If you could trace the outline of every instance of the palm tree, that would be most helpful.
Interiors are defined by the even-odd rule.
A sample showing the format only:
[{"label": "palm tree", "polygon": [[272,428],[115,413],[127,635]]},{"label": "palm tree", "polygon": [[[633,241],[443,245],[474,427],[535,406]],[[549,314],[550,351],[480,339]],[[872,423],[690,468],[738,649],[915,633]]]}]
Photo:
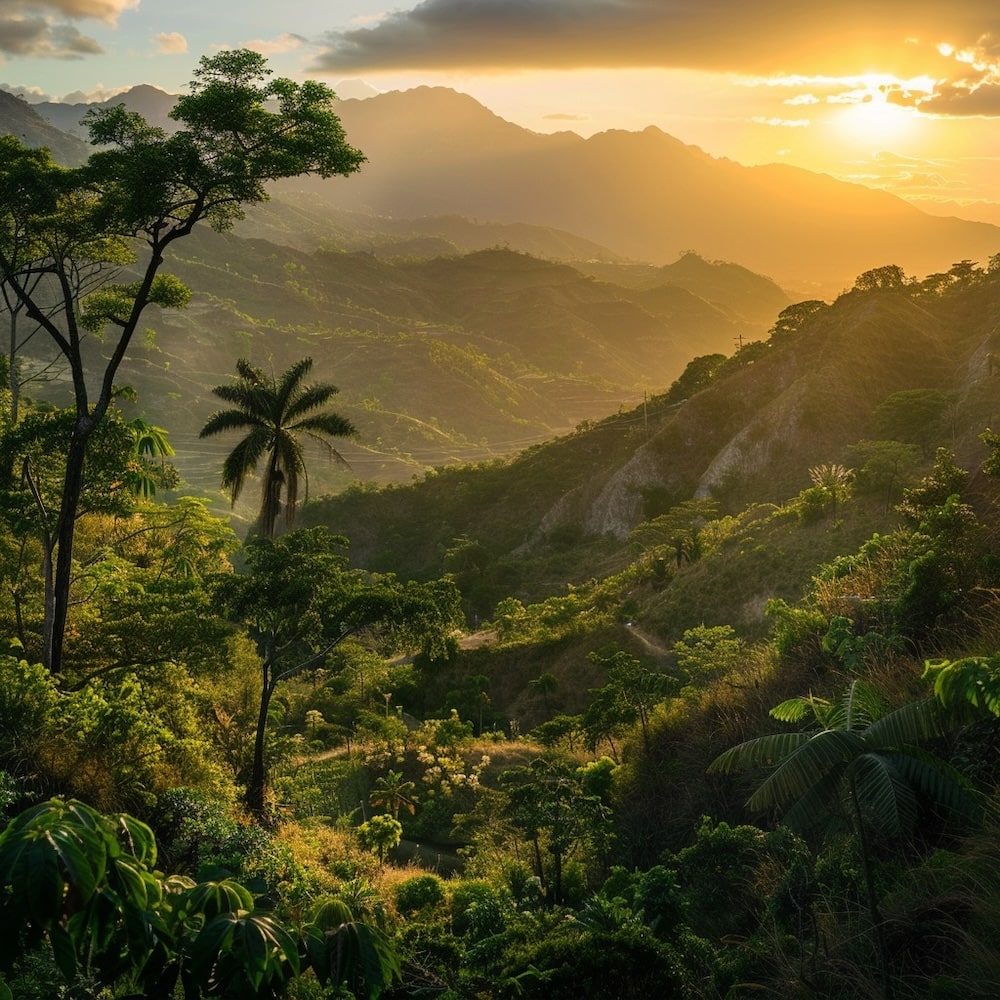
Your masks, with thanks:
[{"label": "palm tree", "polygon": [[831,464],[824,464],[809,468],[810,480],[816,488],[822,490],[831,501],[832,511],[832,517],[836,519],[838,503],[845,501],[849,498],[854,475],[854,470],[835,463]]},{"label": "palm tree", "polygon": [[933,698],[912,702],[889,712],[873,691],[855,680],[838,703],[815,697],[794,698],[773,708],[770,714],[779,721],[797,724],[811,715],[816,727],[810,731],[785,732],[752,739],[726,751],[712,762],[709,771],[726,772],[768,766],[773,768],[746,803],[754,811],[783,810],[783,823],[803,833],[847,827],[858,836],[872,923],[882,963],[883,983],[886,996],[890,993],[883,935],[872,866],[871,838],[903,835],[915,828],[922,805],[936,807],[956,817],[971,820],[978,816],[980,805],[969,783],[951,765],[916,745],[922,741],[945,735],[959,720]]},{"label": "palm tree", "polygon": [[300,476],[306,475],[300,433],[322,442],[335,460],[345,461],[323,438],[353,436],[356,430],[347,419],[331,412],[314,413],[339,391],[335,386],[324,383],[309,385],[302,383],[314,364],[309,357],[292,364],[277,380],[243,359],[238,360],[236,366],[239,377],[235,383],[214,387],[213,393],[237,408],[218,411],[212,415],[200,433],[203,438],[234,430],[249,431],[224,461],[221,486],[229,491],[233,505],[240,496],[246,477],[254,472],[262,458],[267,454],[267,465],[263,479],[258,531],[263,537],[272,537],[285,490],[285,527],[293,525],[298,502]]},{"label": "palm tree", "polygon": [[387,775],[378,778],[369,796],[370,805],[383,808],[395,819],[398,819],[400,809],[405,808],[413,815],[416,809],[414,794],[416,786],[413,781],[404,780],[402,772],[397,772],[390,769]]},{"label": "palm tree", "polygon": [[911,830],[917,821],[921,798],[959,816],[975,815],[977,808],[967,782],[950,765],[916,746],[921,741],[943,736],[954,727],[955,720],[935,698],[908,703],[890,713],[871,689],[856,681],[851,684],[841,701],[832,703],[817,697],[794,698],[775,707],[770,714],[781,722],[797,723],[811,715],[818,729],[768,735],[745,742],[721,754],[710,766],[711,771],[729,772],[773,764],[774,768],[746,803],[753,810],[781,809],[786,824],[804,833],[845,820],[858,832],[894,836]]}]

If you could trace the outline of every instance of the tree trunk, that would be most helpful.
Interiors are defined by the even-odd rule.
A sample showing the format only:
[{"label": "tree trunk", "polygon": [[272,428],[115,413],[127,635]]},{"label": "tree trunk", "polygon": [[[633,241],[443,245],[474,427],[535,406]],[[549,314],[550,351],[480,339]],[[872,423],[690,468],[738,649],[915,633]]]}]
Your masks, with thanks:
[{"label": "tree trunk", "polygon": [[250,778],[247,789],[245,802],[248,810],[253,817],[262,823],[267,820],[266,799],[267,777],[265,758],[266,731],[269,706],[274,689],[270,674],[270,665],[265,661],[262,670],[262,686],[261,701],[255,736],[254,752]]},{"label": "tree trunk", "polygon": [[48,598],[48,584],[46,584],[46,603],[43,642],[43,662],[54,675],[62,670],[64,641],[72,580],[72,565],[75,522],[82,490],[83,472],[87,443],[94,426],[91,422],[78,419],[68,448],[61,508],[56,533],[56,556],[51,605]]}]

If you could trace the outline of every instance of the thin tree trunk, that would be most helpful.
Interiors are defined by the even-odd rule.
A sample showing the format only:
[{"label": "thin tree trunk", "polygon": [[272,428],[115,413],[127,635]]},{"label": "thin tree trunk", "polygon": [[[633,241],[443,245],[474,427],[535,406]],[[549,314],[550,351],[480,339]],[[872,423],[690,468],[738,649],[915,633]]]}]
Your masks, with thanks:
[{"label": "thin tree trunk", "polygon": [[56,533],[56,556],[50,609],[47,588],[43,646],[43,662],[54,675],[62,671],[64,642],[72,579],[73,547],[76,517],[79,507],[87,442],[93,427],[78,419],[68,448],[61,508]]},{"label": "thin tree trunk", "polygon": [[265,758],[266,731],[269,705],[275,688],[270,676],[270,665],[266,660],[262,668],[262,688],[261,701],[255,736],[254,753],[250,777],[246,794],[246,805],[250,814],[260,822],[266,822],[266,800],[267,776]]},{"label": "thin tree trunk", "polygon": [[872,922],[880,970],[884,1000],[892,1000],[892,987],[882,917],[878,906],[871,855],[855,783],[852,775],[850,782],[852,800],[861,848],[862,862],[868,900],[870,918]]}]

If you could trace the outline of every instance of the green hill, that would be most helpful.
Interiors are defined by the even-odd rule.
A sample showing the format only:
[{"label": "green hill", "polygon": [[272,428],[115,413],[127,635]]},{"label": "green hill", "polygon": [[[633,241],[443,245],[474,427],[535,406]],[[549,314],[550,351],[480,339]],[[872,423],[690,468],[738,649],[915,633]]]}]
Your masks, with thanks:
[{"label": "green hill", "polygon": [[[848,291],[830,306],[822,306],[797,328],[739,350],[702,389],[688,396],[683,379],[670,391],[510,459],[468,469],[440,470],[411,485],[383,491],[351,490],[313,505],[307,516],[351,537],[358,562],[429,579],[447,568],[445,554],[462,538],[483,548],[478,614],[489,614],[488,601],[503,589],[535,601],[568,583],[581,584],[606,566],[624,566],[631,557],[624,543],[635,526],[690,498],[715,498],[724,513],[737,513],[749,504],[781,504],[810,485],[809,469],[824,463],[854,464],[853,444],[886,437],[878,406],[895,393],[931,388],[941,394],[942,409],[927,428],[911,427],[910,438],[929,456],[938,444],[953,448],[962,463],[974,468],[983,453],[977,436],[994,418],[995,380],[988,358],[997,345],[989,303],[1000,282],[1000,274],[994,272],[935,292],[933,279],[892,290]],[[808,567],[793,576],[801,582]]]},{"label": "green hill", "polygon": [[[169,267],[196,291],[188,309],[150,315],[151,337],[131,353],[120,379],[138,390],[138,410],[171,433],[183,478],[197,489],[214,490],[226,442],[198,442],[197,433],[217,404],[210,388],[227,380],[239,356],[280,370],[305,355],[314,356],[316,376],[342,388],[336,404],[359,430],[358,438],[344,445],[348,471],[317,459],[311,463],[312,495],[339,489],[352,481],[405,482],[435,467],[508,455],[631,405],[676,379],[693,353],[729,351],[751,322],[688,288],[661,286],[644,293],[590,277],[572,267],[502,248],[425,259],[384,259],[368,253],[323,249],[306,252],[271,242],[201,231],[190,236]],[[720,264],[704,264],[708,295],[718,294]],[[25,361],[42,367],[44,344],[31,342]],[[764,278],[755,278],[777,304],[788,299]],[[746,291],[749,315],[760,289]],[[58,382],[43,391],[58,399]]]}]

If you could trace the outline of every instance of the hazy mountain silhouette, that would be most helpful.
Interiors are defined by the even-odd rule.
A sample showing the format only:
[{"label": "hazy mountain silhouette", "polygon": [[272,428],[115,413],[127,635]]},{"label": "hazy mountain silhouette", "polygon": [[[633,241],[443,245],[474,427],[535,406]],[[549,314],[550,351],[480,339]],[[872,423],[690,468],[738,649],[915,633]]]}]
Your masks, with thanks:
[{"label": "hazy mountain silhouette", "polygon": [[[350,140],[369,157],[361,172],[348,178],[290,180],[277,190],[307,192],[317,213],[323,201],[337,208],[400,220],[460,216],[478,222],[533,225],[571,233],[621,256],[663,265],[690,248],[707,258],[734,261],[789,286],[835,295],[864,270],[892,263],[917,276],[947,270],[954,261],[971,258],[982,262],[1000,249],[1000,229],[987,224],[929,215],[895,196],[785,165],[747,167],[711,156],[652,127],[640,132],[610,130],[585,139],[573,133],[538,134],[501,119],[470,97],[446,88],[423,87],[338,102],[338,110]],[[104,103],[123,102],[164,126],[173,97],[143,85]],[[59,127],[74,128],[86,106],[37,105]]]},{"label": "hazy mountain silhouette", "polygon": [[505,222],[527,222],[568,230],[630,257],[663,264],[690,248],[706,257],[735,261],[790,286],[816,281],[839,290],[864,270],[893,262],[918,275],[947,269],[956,259],[983,259],[1000,249],[1000,230],[988,225],[928,216],[895,196],[784,165],[748,167],[711,156],[652,127],[641,132],[607,131],[585,140],[573,133],[537,134],[502,120],[469,97],[444,88],[422,88],[339,104],[339,112],[351,141],[364,150],[369,161],[358,176],[330,181],[317,188],[340,206],[362,206],[375,213],[409,217],[447,213]]},{"label": "hazy mountain silhouette", "polygon": [[38,112],[37,107],[6,91],[0,90],[0,134],[12,135],[26,145],[35,148],[43,146],[49,148],[57,161],[67,165],[75,165],[83,162],[91,151],[87,144],[54,126],[50,120]]},{"label": "hazy mountain silhouette", "polygon": [[82,139],[87,139],[87,131],[79,122],[90,109],[114,107],[123,103],[132,111],[142,114],[152,124],[172,131],[177,125],[167,117],[175,102],[176,98],[155,87],[143,84],[135,86],[102,102],[68,104],[57,102],[42,102],[34,105],[35,110],[59,129]]}]

